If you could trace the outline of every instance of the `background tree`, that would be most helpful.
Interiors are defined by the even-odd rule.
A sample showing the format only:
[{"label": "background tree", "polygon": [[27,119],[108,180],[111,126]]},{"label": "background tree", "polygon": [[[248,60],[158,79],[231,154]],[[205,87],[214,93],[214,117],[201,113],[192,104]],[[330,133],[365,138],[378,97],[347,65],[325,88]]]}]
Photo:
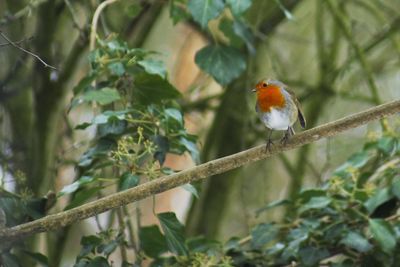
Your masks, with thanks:
[{"label": "background tree", "polygon": [[[282,80],[295,90],[304,106],[310,128],[321,122],[334,120],[354,111],[399,97],[397,74],[400,52],[399,35],[399,4],[395,1],[319,1],[315,0],[237,1],[178,0],[170,1],[51,1],[39,0],[30,2],[21,0],[0,2],[3,12],[0,22],[3,41],[0,52],[2,62],[0,90],[2,115],[1,164],[3,188],[0,192],[0,201],[8,227],[39,218],[47,214],[79,206],[91,199],[129,188],[191,164],[187,158],[172,158],[170,154],[190,154],[194,162],[204,162],[234,153],[263,142],[267,133],[257,120],[254,110],[254,96],[248,92],[256,81],[267,76]],[[203,235],[211,239],[227,240],[233,236],[246,236],[253,230],[254,236],[264,233],[276,233],[260,243],[251,245],[257,251],[287,228],[274,229],[259,223],[282,218],[319,218],[328,216],[323,209],[340,200],[331,190],[338,190],[334,185],[311,196],[299,191],[304,186],[318,185],[354,152],[361,150],[366,139],[367,130],[384,132],[382,139],[375,138],[360,153],[376,149],[378,156],[373,169],[363,170],[367,161],[350,161],[358,171],[354,178],[369,174],[391,162],[397,167],[398,147],[395,124],[382,121],[346,135],[305,146],[271,159],[213,177],[198,187],[200,195],[193,203],[187,215],[186,230],[188,236]],[[150,206],[132,205],[115,209],[95,221],[101,234],[85,237],[80,241],[84,248],[79,255],[68,255],[68,247],[76,245],[84,230],[83,226],[66,227],[44,237],[26,240],[22,247],[3,250],[2,259],[4,265],[18,264],[17,255],[25,255],[54,267],[76,258],[76,264],[106,264],[109,257],[120,262],[142,264],[146,256],[157,260],[166,249],[188,258],[174,260],[184,265],[189,261],[215,261],[224,264],[239,258],[225,251],[219,259],[193,256],[193,243],[184,243],[181,225],[173,213],[161,213]],[[395,173],[385,175],[388,194],[368,206],[362,221],[357,218],[344,218],[349,223],[369,224],[378,245],[384,253],[394,253],[395,245],[387,247],[382,239],[390,237],[378,233],[394,231],[387,224],[371,219],[377,207],[397,197]],[[336,243],[327,245],[322,237],[318,245],[329,251],[310,251],[310,244],[282,258],[269,255],[265,261],[286,264],[293,259],[305,263],[304,254],[321,253],[321,260],[338,253]],[[266,203],[286,196],[296,204],[290,208],[276,210],[256,216],[256,211]],[[142,212],[156,215],[166,239],[157,248],[150,241],[164,239],[158,227],[141,227],[144,218],[139,216]],[[360,254],[367,253],[368,234],[356,232],[349,237],[363,244],[362,248],[349,246]],[[320,213],[307,213],[308,208],[313,211],[314,197],[325,197]],[[266,255],[256,253],[254,258],[243,258],[255,264]],[[351,181],[346,181],[350,194],[358,193]],[[27,257],[20,257],[22,266],[33,265]],[[199,141],[185,129],[185,122],[199,137]],[[376,196],[365,188],[359,191],[369,197]],[[341,213],[347,206],[334,206],[335,211]],[[185,189],[197,195],[195,187],[188,185]],[[247,248],[237,249],[239,255],[247,255]],[[397,220],[392,211],[388,216],[390,222]],[[348,198],[347,204],[361,199]],[[88,255],[91,250],[103,255]],[[282,243],[289,244],[293,241],[289,238]],[[42,251],[48,258],[34,252]],[[151,51],[170,54],[165,56]],[[33,56],[20,48],[33,52]],[[182,110],[187,114],[184,122]],[[116,231],[103,231],[114,227]]]}]

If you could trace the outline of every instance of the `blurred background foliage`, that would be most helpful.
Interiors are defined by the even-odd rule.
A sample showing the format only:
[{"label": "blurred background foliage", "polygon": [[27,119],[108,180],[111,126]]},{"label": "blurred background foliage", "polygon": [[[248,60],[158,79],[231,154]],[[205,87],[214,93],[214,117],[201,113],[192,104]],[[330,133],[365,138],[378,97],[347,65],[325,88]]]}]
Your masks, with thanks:
[{"label": "blurred background foliage", "polygon": [[[12,226],[80,205],[91,200],[193,165],[240,151],[265,141],[267,130],[258,122],[254,109],[254,96],[249,91],[259,79],[278,78],[295,91],[305,110],[309,128],[400,96],[400,35],[400,2],[393,0],[241,0],[139,0],[135,1],[7,0],[0,2],[0,29],[3,36],[0,51],[1,164],[0,227]],[[52,266],[107,266],[112,263],[146,265],[151,257],[156,264],[238,266],[286,265],[294,261],[310,267],[339,254],[337,266],[372,265],[393,266],[398,238],[397,210],[399,165],[398,122],[396,118],[352,130],[344,135],[318,142],[245,167],[210,178],[204,184],[186,185],[183,189],[118,209],[52,233],[38,235],[2,252],[2,263],[7,266],[31,266],[37,264]],[[38,55],[55,69],[44,66],[39,60],[9,44],[4,36]],[[108,4],[100,14],[96,32],[91,28],[95,11]],[[323,234],[335,221],[340,229],[329,237]],[[288,198],[273,210],[265,203]],[[90,35],[98,33],[94,48],[89,46]],[[167,251],[180,256],[164,259]],[[188,237],[204,236],[197,239],[184,239]]]}]

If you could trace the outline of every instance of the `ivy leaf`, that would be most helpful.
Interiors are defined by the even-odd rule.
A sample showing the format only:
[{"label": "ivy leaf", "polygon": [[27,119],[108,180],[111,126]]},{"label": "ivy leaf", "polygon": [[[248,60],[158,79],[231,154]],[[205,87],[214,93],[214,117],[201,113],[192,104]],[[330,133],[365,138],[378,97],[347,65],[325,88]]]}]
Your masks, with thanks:
[{"label": "ivy leaf", "polygon": [[158,75],[145,73],[141,73],[135,76],[134,84],[137,89],[135,93],[138,100],[141,104],[147,105],[153,103],[159,103],[163,100],[176,98],[180,96],[180,92],[175,89],[170,83]]},{"label": "ivy leaf", "polygon": [[134,18],[139,15],[142,9],[142,6],[138,3],[132,3],[134,4],[130,4],[127,8],[125,12],[130,18]]},{"label": "ivy leaf", "polygon": [[18,257],[13,254],[12,254],[8,252],[2,252],[1,255],[0,259],[3,265],[1,266],[8,267],[20,267],[21,265],[19,263]]},{"label": "ivy leaf", "polygon": [[189,0],[188,7],[189,10],[194,20],[200,24],[202,28],[206,28],[207,24],[208,24],[209,20],[216,18],[222,11],[224,7],[224,2],[221,0]]},{"label": "ivy leaf", "polygon": [[88,264],[84,267],[110,267],[110,266],[106,258],[98,256],[94,258],[95,259],[90,260],[89,264]]},{"label": "ivy leaf", "polygon": [[76,181],[71,184],[64,186],[62,190],[58,193],[57,197],[60,197],[66,194],[70,194],[76,191],[83,186],[90,183],[94,181],[94,177],[90,176],[82,176]]},{"label": "ivy leaf", "polygon": [[256,210],[256,216],[259,216],[259,214],[272,208],[277,207],[284,205],[288,205],[292,203],[290,200],[286,199],[280,199],[282,200],[277,200],[270,203],[263,207]]},{"label": "ivy leaf", "polygon": [[302,263],[306,266],[314,266],[322,260],[326,258],[330,255],[328,250],[324,248],[318,248],[310,246],[306,246],[308,247],[304,247],[300,248],[298,253]]},{"label": "ivy leaf", "polygon": [[392,227],[389,223],[382,219],[369,219],[369,228],[371,232],[373,237],[377,242],[384,252],[391,253],[396,246],[396,242],[395,233]]},{"label": "ivy leaf", "polygon": [[199,199],[199,196],[198,191],[195,186],[191,185],[193,184],[188,183],[188,184],[183,185],[182,188],[189,192],[198,199]]},{"label": "ivy leaf", "polygon": [[83,190],[82,190],[75,194],[73,199],[65,208],[65,210],[71,209],[80,205],[84,203],[89,199],[95,196],[99,191],[103,189],[103,187],[99,186],[98,186],[87,189]]},{"label": "ivy leaf", "polygon": [[164,65],[162,61],[151,59],[146,59],[138,62],[138,65],[142,66],[145,70],[147,73],[154,74],[161,76],[162,78],[166,78],[166,70]]},{"label": "ivy leaf", "polygon": [[389,155],[395,151],[397,143],[397,139],[392,137],[385,136],[385,137],[380,138],[378,141],[378,148],[382,151],[387,155]]},{"label": "ivy leaf", "polygon": [[378,207],[382,204],[386,202],[392,198],[392,194],[390,193],[389,188],[382,188],[384,189],[376,190],[376,191],[374,195],[367,200],[364,204],[364,205],[368,211],[369,214],[372,214],[375,210]]},{"label": "ivy leaf", "polygon": [[187,0],[171,0],[170,3],[170,17],[172,18],[173,22],[174,25],[178,23],[180,21],[189,18],[189,14],[187,13],[185,9]]},{"label": "ivy leaf", "polygon": [[152,140],[157,146],[156,150],[154,154],[154,158],[159,161],[160,165],[163,165],[164,161],[165,163],[166,154],[168,153],[170,146],[168,139],[164,136],[160,135],[157,135],[153,137]]},{"label": "ivy leaf", "polygon": [[192,141],[187,138],[183,137],[180,139],[180,143],[190,152],[191,156],[194,161],[194,162],[198,164],[200,161],[200,155],[195,142]]},{"label": "ivy leaf", "polygon": [[188,251],[185,244],[184,229],[183,225],[177,220],[175,213],[171,212],[161,213],[157,214],[157,215],[166,238],[167,244],[170,251],[179,255],[188,255]]},{"label": "ivy leaf", "polygon": [[86,90],[89,87],[91,87],[91,83],[97,78],[97,73],[95,72],[91,72],[89,75],[80,80],[80,82],[75,86],[73,90],[74,94],[75,95],[76,95],[82,91]]},{"label": "ivy leaf", "polygon": [[368,251],[372,249],[372,245],[370,244],[368,240],[358,233],[353,231],[349,231],[351,232],[346,233],[345,237],[339,243],[343,244],[348,247],[356,250],[362,253],[368,252]]},{"label": "ivy leaf", "polygon": [[290,11],[281,3],[281,0],[275,0],[275,1],[278,5],[280,9],[281,9],[285,16],[288,20],[293,20],[294,18]]},{"label": "ivy leaf", "polygon": [[251,6],[252,2],[251,0],[226,0],[226,3],[229,5],[232,12],[235,16],[238,16],[245,12],[250,6]]},{"label": "ivy leaf", "polygon": [[140,177],[129,172],[125,172],[121,177],[120,179],[119,186],[119,191],[122,191],[127,189],[132,188],[138,185],[140,180]]},{"label": "ivy leaf", "polygon": [[110,88],[106,87],[99,90],[92,90],[85,93],[81,98],[84,102],[94,101],[100,104],[101,105],[106,105],[111,103],[121,98],[118,92],[115,88]]},{"label": "ivy leaf", "polygon": [[147,255],[153,258],[156,258],[161,254],[167,251],[168,249],[165,237],[160,231],[158,226],[154,225],[150,226],[141,227],[139,231],[139,235],[141,247],[146,254]]},{"label": "ivy leaf", "polygon": [[118,76],[122,76],[125,72],[125,68],[123,64],[120,62],[115,62],[110,64],[106,67],[110,70],[111,74]]},{"label": "ivy leaf", "polygon": [[233,29],[234,33],[242,39],[245,43],[248,50],[251,54],[253,54],[257,51],[256,50],[253,44],[255,43],[255,39],[253,34],[250,29],[247,25],[237,20],[236,19],[233,23]]},{"label": "ivy leaf", "polygon": [[169,109],[165,109],[164,112],[166,116],[171,118],[178,122],[181,126],[183,123],[183,118],[182,114],[178,109],[172,108],[167,108]]},{"label": "ivy leaf", "polygon": [[276,238],[279,232],[278,228],[273,224],[269,223],[268,224],[264,223],[256,226],[251,232],[252,239],[251,242],[253,248],[257,249],[261,249],[262,247],[270,242]]},{"label": "ivy leaf", "polygon": [[109,117],[107,123],[99,124],[98,129],[99,136],[103,137],[110,134],[111,135],[118,135],[122,134],[125,130],[127,126],[127,122],[125,120],[121,120],[117,117],[111,116],[113,117]]},{"label": "ivy leaf", "polygon": [[302,213],[308,210],[313,209],[321,209],[327,207],[332,201],[330,198],[321,196],[322,197],[313,197],[307,202],[300,207],[299,212]]},{"label": "ivy leaf", "polygon": [[233,47],[228,46],[216,45],[208,45],[196,53],[195,60],[196,64],[203,70],[211,75],[216,81],[222,85],[226,85],[236,78],[245,70],[246,66],[246,60],[244,55],[237,49]]}]

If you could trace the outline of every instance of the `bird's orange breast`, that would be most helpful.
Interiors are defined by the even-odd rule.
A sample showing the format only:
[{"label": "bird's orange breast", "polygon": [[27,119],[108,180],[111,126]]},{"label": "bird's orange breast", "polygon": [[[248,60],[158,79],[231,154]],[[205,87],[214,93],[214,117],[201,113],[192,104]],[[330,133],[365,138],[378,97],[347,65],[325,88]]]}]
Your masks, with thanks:
[{"label": "bird's orange breast", "polygon": [[257,100],[260,111],[265,112],[269,112],[271,109],[271,107],[276,107],[281,108],[285,106],[285,100],[284,96],[281,92],[281,90],[278,86],[272,85],[268,85],[267,87],[263,88],[259,88],[257,91]]}]

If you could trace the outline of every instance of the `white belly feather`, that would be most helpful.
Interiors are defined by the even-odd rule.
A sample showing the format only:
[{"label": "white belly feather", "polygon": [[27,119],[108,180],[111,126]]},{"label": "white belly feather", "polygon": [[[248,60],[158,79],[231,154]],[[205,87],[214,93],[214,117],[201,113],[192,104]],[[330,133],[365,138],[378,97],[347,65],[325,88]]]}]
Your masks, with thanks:
[{"label": "white belly feather", "polygon": [[283,112],[280,110],[276,110],[278,109],[271,108],[271,111],[268,113],[264,113],[260,114],[261,119],[266,126],[270,129],[277,130],[287,130],[290,125],[294,124],[290,122],[290,118],[288,113],[287,112]]}]

